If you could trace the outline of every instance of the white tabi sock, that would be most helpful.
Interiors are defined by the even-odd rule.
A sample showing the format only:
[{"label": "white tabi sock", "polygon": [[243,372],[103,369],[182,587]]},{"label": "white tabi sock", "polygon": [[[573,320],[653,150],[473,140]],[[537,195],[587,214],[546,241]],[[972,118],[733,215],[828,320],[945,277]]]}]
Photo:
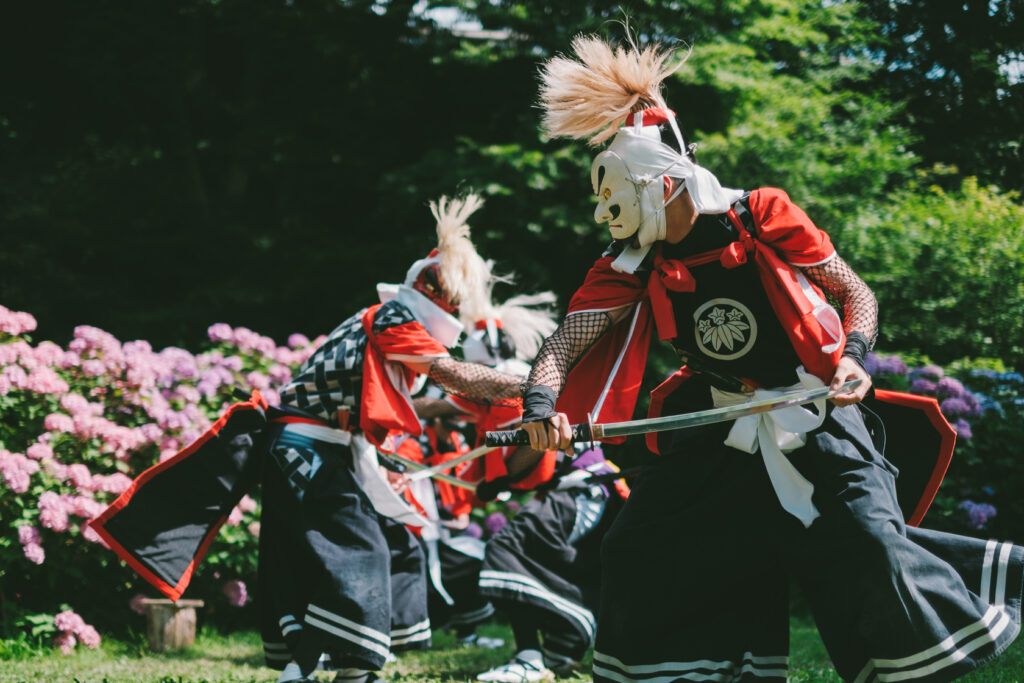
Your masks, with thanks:
[{"label": "white tabi sock", "polygon": [[297,663],[293,661],[287,664],[277,680],[277,683],[289,683],[301,680],[306,677],[304,677]]},{"label": "white tabi sock", "polygon": [[527,650],[522,650],[516,653],[515,658],[521,660],[528,662],[534,665],[539,669],[544,667],[544,662],[542,653],[538,650],[534,649],[525,649]]},{"label": "white tabi sock", "polygon": [[356,668],[345,668],[338,671],[332,683],[366,683],[370,671]]}]

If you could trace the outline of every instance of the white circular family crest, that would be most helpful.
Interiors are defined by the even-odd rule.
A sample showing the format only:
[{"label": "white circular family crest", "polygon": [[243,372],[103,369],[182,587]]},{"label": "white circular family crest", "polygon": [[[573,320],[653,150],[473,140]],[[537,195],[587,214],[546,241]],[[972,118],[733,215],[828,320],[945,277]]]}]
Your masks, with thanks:
[{"label": "white circular family crest", "polygon": [[742,357],[752,348],[757,336],[757,324],[750,310],[740,302],[731,299],[715,298],[704,303],[694,312],[696,344],[708,356],[722,360],[731,360]]}]

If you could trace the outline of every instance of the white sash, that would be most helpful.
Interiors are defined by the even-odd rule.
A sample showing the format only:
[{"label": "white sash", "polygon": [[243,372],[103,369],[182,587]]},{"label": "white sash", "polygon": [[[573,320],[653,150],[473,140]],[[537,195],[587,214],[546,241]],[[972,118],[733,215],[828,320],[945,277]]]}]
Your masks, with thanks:
[{"label": "white sash", "polygon": [[420,527],[430,525],[429,521],[421,515],[398,494],[394,490],[381,471],[375,446],[366,440],[362,433],[356,433],[352,435],[351,446],[353,464],[356,478],[377,512],[404,524]]},{"label": "white sash", "polygon": [[[812,502],[813,486],[793,465],[784,454],[805,446],[806,433],[820,427],[824,422],[826,411],[825,398],[813,402],[817,414],[803,406],[793,406],[739,418],[734,423],[724,444],[750,454],[761,451],[763,461],[778,499],[784,509],[809,527],[820,514]],[[730,406],[773,397],[795,390],[820,388],[825,385],[820,379],[808,373],[801,366],[796,371],[801,382],[791,387],[775,390],[758,389],[752,394],[727,392],[711,387],[712,397],[715,407]]]}]

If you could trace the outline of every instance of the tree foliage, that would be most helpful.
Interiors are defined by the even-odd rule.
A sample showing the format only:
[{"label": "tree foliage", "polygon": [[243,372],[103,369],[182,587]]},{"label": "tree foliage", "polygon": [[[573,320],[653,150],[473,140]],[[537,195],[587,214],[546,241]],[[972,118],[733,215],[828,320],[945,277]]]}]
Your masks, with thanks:
[{"label": "tree foliage", "polygon": [[[551,54],[568,50],[573,34],[592,31],[622,40],[627,22],[638,40],[671,43],[690,57],[666,86],[666,97],[699,147],[699,160],[731,187],[782,186],[841,247],[874,217],[892,212],[890,193],[904,187],[920,157],[966,163],[952,151],[968,149],[993,169],[1013,150],[1020,125],[960,126],[952,138],[944,118],[967,99],[933,87],[926,101],[911,80],[925,60],[961,59],[980,39],[941,43],[924,27],[910,58],[895,51],[914,31],[910,0],[893,5],[892,15],[876,0],[700,0],[634,3],[626,7],[598,0],[451,2],[324,0],[254,4],[234,0],[116,3],[55,2],[6,5],[0,18],[0,57],[7,67],[0,97],[0,212],[6,244],[0,252],[0,299],[13,308],[36,313],[44,336],[63,339],[79,323],[98,325],[124,338],[144,337],[159,345],[193,343],[194,330],[220,320],[282,336],[298,328],[316,335],[375,298],[375,282],[401,280],[408,264],[430,249],[434,231],[426,201],[473,188],[489,199],[472,224],[481,252],[518,275],[517,290],[553,289],[564,303],[608,238],[593,221],[587,166],[592,153],[581,144],[540,138],[536,102],[538,64]],[[1006,87],[985,101],[994,113],[1010,107],[1019,93],[987,51],[969,64]],[[1006,0],[990,3],[994,13],[983,26],[1015,26],[1020,13]],[[430,11],[453,6],[484,31],[467,31]],[[1000,27],[992,50],[1012,55],[1014,37]]]},{"label": "tree foliage", "polygon": [[1024,13],[1024,4],[1019,0],[861,0],[866,16],[878,22],[881,40],[876,53],[884,66],[869,92],[874,95],[879,84],[889,99],[906,103],[903,122],[921,135],[915,149],[927,162],[958,166],[963,172],[1007,189],[1024,189]]},{"label": "tree foliage", "polygon": [[995,188],[980,186],[976,178],[965,178],[958,190],[946,191],[934,181],[936,175],[923,174],[891,197],[889,213],[862,213],[855,229],[846,234],[847,255],[858,264],[860,275],[872,286],[880,303],[882,336],[879,343],[886,348],[921,352],[943,363],[966,356],[998,357],[1015,367],[1024,366],[1024,280],[1024,208],[1015,194],[1000,194]]}]

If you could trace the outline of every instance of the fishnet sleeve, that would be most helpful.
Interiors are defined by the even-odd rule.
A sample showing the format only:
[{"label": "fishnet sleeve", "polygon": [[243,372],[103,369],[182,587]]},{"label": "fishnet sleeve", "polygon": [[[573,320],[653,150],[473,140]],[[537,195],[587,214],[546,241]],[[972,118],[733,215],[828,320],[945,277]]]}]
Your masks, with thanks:
[{"label": "fishnet sleeve", "polygon": [[449,393],[459,394],[471,399],[483,399],[489,401],[521,397],[522,376],[502,372],[481,364],[459,361],[449,357],[442,357],[434,360],[430,365],[428,377]]},{"label": "fishnet sleeve", "polygon": [[524,386],[524,390],[533,386],[542,385],[553,389],[556,395],[560,394],[571,366],[610,328],[611,320],[607,312],[581,312],[566,316],[556,330],[544,342],[534,361],[530,374]]},{"label": "fishnet sleeve", "polygon": [[843,322],[844,330],[848,335],[853,332],[861,332],[868,342],[868,351],[874,346],[878,332],[878,306],[875,296],[868,286],[838,254],[825,264],[801,268],[807,277],[822,289],[828,300],[838,311]]}]

